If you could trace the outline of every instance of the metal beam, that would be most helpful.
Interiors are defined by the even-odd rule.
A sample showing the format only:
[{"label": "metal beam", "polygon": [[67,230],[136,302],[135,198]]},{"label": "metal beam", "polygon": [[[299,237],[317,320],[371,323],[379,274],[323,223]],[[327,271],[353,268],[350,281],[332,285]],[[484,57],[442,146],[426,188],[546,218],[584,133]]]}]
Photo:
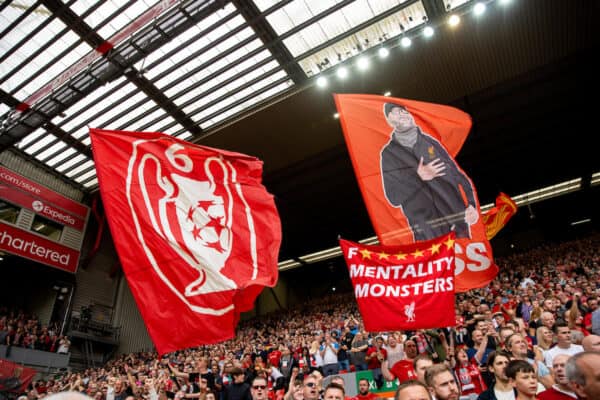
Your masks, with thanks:
[{"label": "metal beam", "polygon": [[[132,36],[101,58],[93,61],[87,68],[77,73],[50,94],[28,109],[6,121],[3,133],[0,137],[0,151],[6,149],[49,121],[104,84],[118,78],[123,75],[125,70],[129,69],[148,54],[162,46],[206,17],[222,7],[223,1],[188,0],[165,12],[151,24],[142,28]],[[85,26],[76,23],[76,28],[79,33],[86,36],[85,40],[94,44],[98,43],[103,44],[102,38],[98,36],[95,32],[85,33]],[[56,0],[46,0],[49,6],[57,10],[67,22],[73,18],[72,11],[64,9],[63,4],[57,4]],[[189,126],[188,121],[183,121],[183,126]]]},{"label": "metal beam", "polygon": [[443,0],[422,0],[422,3],[428,17],[428,21],[433,21],[446,14],[445,6]]},{"label": "metal beam", "polygon": [[278,35],[252,0],[233,0],[232,2],[238,9],[255,32],[265,45],[271,52],[280,65],[284,66],[284,69],[291,78],[295,84],[300,85],[306,82],[308,78],[300,66],[294,62],[294,58],[285,45],[279,39]]}]

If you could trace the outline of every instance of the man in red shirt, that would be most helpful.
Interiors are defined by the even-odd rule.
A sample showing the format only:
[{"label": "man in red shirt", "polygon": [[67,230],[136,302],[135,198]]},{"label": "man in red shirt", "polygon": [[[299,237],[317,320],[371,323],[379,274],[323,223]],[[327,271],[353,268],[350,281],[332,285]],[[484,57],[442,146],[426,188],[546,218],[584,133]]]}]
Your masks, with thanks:
[{"label": "man in red shirt", "polygon": [[366,355],[366,360],[368,365],[368,369],[372,371],[373,376],[377,384],[378,389],[383,385],[383,377],[381,367],[382,363],[387,357],[387,352],[383,347],[384,341],[383,337],[379,336],[373,340],[373,345],[368,348]]},{"label": "man in red shirt", "polygon": [[359,391],[358,395],[353,398],[353,400],[374,400],[378,397],[377,396],[369,391],[369,383],[368,379],[364,378],[360,378],[358,382],[358,387]]},{"label": "man in red shirt", "polygon": [[568,360],[571,356],[566,354],[558,354],[553,359],[553,367],[552,372],[556,383],[546,390],[538,394],[537,396],[539,400],[571,400],[577,397],[570,387],[565,368]]},{"label": "man in red shirt", "polygon": [[271,365],[276,367],[279,368],[280,360],[282,356],[281,345],[279,348],[275,348],[269,353],[267,358]]},{"label": "man in red shirt", "polygon": [[404,382],[408,380],[413,380],[417,379],[417,375],[414,369],[414,361],[417,356],[417,345],[413,340],[409,339],[404,342],[404,347],[405,359],[396,362],[391,369],[387,370],[387,360],[383,363],[382,370],[387,381],[391,381],[398,377],[400,383]]}]

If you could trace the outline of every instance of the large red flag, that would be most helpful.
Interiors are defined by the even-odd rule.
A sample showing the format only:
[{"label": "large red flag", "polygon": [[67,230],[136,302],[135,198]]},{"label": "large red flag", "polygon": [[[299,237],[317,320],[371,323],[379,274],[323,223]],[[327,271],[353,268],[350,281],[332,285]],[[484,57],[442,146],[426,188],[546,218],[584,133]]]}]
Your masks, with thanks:
[{"label": "large red flag", "polygon": [[400,246],[373,246],[360,244],[340,239],[340,244],[354,288],[356,299],[367,331],[410,330],[453,326],[455,322],[454,299],[454,232],[436,239]]},{"label": "large red flag", "polygon": [[507,223],[510,218],[517,212],[518,206],[507,194],[501,192],[497,197],[495,206],[482,215],[483,222],[486,229],[486,236],[488,240],[491,240]]},{"label": "large red flag", "polygon": [[496,276],[498,269],[493,261],[491,245],[487,239],[480,215],[479,204],[474,185],[453,158],[459,151],[471,128],[471,120],[468,114],[448,106],[402,99],[371,95],[334,95],[347,146],[364,200],[380,242],[385,245],[407,244],[435,238],[452,231],[456,232],[456,291],[461,292],[486,285]]},{"label": "large red flag", "polygon": [[281,226],[273,198],[261,184],[262,162],[254,157],[192,144],[160,133],[125,132],[89,129],[101,194],[116,248],[130,287],[150,334],[160,354],[188,347],[219,342],[233,337],[240,312],[251,310],[256,297],[265,286],[275,286],[278,275],[277,259],[281,240]]}]

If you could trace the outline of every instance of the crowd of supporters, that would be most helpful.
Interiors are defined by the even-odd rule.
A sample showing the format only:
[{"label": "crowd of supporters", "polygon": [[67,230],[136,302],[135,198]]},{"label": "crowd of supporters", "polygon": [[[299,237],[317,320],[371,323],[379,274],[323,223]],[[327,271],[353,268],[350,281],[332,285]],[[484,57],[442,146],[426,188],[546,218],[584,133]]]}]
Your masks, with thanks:
[{"label": "crowd of supporters", "polygon": [[59,334],[56,324],[46,325],[40,323],[37,316],[28,314],[21,310],[10,309],[6,306],[0,306],[0,344],[8,346],[9,350],[12,347],[20,347],[38,350],[62,353],[68,353],[70,344],[70,340],[65,336]]},{"label": "crowd of supporters", "polygon": [[[83,392],[98,400],[124,400],[129,396],[154,400],[193,398],[205,400],[250,400],[253,378],[264,377],[269,399],[302,400],[302,381],[308,377],[321,382],[324,376],[371,369],[377,386],[398,379],[399,383],[415,379],[427,384],[428,371],[437,364],[452,372],[459,395],[487,398],[483,393],[495,388],[501,391],[508,378],[506,364],[516,360],[527,361],[536,379],[536,392],[540,394],[560,386],[564,380],[567,359],[583,351],[600,351],[600,311],[597,304],[600,291],[600,234],[583,239],[545,246],[497,260],[501,272],[488,287],[456,295],[456,326],[406,332],[365,332],[353,294],[336,294],[304,304],[298,308],[285,310],[240,323],[236,338],[220,344],[178,351],[160,358],[153,352],[123,355],[99,368],[65,374],[53,380],[35,382],[27,394],[29,400],[40,399],[50,393],[71,390]],[[57,349],[57,337],[47,342],[41,339],[52,335],[47,328],[37,328],[38,322],[13,314],[0,317],[0,328],[6,329],[11,324],[20,334],[22,346],[26,330],[51,351]],[[16,334],[9,339],[17,341]]]}]

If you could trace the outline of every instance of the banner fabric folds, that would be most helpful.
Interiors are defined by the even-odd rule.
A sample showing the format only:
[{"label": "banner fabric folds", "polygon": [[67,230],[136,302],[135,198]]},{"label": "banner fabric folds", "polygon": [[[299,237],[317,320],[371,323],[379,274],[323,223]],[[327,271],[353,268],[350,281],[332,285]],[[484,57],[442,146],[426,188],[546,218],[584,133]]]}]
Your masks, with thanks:
[{"label": "banner fabric folds", "polygon": [[13,393],[18,393],[25,392],[32,381],[37,372],[35,369],[29,368],[4,359],[0,359],[0,392]]},{"label": "banner fabric folds", "polygon": [[453,326],[455,322],[454,296],[455,292],[454,259],[454,247],[455,241],[454,232],[436,239],[400,246],[377,246],[360,244],[340,239],[340,245],[347,264],[355,295],[366,330],[372,332],[396,330],[412,330]]},{"label": "banner fabric folds", "polygon": [[196,145],[159,133],[130,132],[89,129],[101,195],[114,242],[129,285],[153,342],[160,354],[189,347],[220,342],[232,338],[241,312],[250,310],[257,296],[265,286],[274,287],[278,277],[277,261],[281,238],[280,220],[273,198],[262,184],[262,161],[250,156]]},{"label": "banner fabric folds", "polygon": [[336,94],[334,96],[346,142],[360,189],[377,236],[383,245],[398,245],[430,240],[454,231],[456,235],[455,284],[457,293],[485,286],[496,276],[498,269],[493,260],[492,249],[487,237],[480,213],[479,203],[473,183],[453,158],[461,148],[471,128],[471,117],[462,111],[448,106],[403,99],[372,95],[350,94]]}]

